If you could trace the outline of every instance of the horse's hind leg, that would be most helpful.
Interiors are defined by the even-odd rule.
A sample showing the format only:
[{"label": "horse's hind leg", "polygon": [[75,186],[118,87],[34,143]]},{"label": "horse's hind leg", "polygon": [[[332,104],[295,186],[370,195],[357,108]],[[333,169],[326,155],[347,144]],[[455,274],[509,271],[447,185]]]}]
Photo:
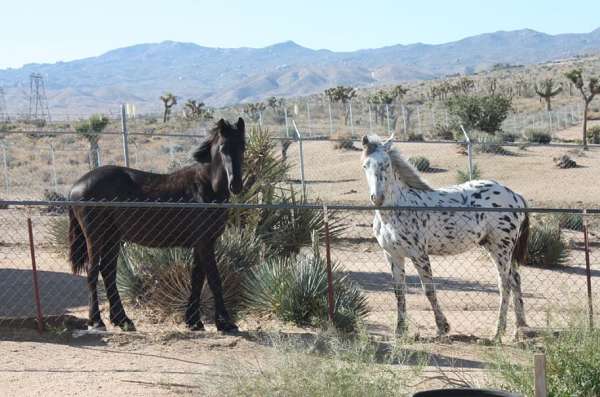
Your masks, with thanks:
[{"label": "horse's hind leg", "polygon": [[498,283],[500,291],[500,306],[498,314],[497,326],[496,333],[494,338],[499,340],[506,330],[507,320],[507,314],[511,284],[510,276],[511,274],[511,260],[507,250],[506,249],[502,250],[497,249],[497,244],[490,241],[485,246],[495,264],[496,264],[498,273]]},{"label": "horse's hind leg", "polygon": [[[103,248],[103,255],[100,269],[104,283],[110,308],[110,319],[112,324],[119,327],[125,331],[135,331],[134,323],[126,316],[125,310],[122,304],[117,287],[117,271],[118,257],[121,245],[120,240],[113,237],[106,241]],[[110,231],[106,233],[105,238],[109,238],[109,235],[116,236]]]},{"label": "horse's hind leg", "polygon": [[396,335],[401,336],[407,331],[406,312],[406,290],[405,267],[405,257],[393,257],[385,252],[386,258],[391,267],[392,276],[393,278],[393,287],[397,302],[397,318]]},{"label": "horse's hind leg", "polygon": [[517,331],[518,331],[518,328],[527,327],[521,287],[521,280],[519,270],[516,264],[514,261],[511,265],[509,278],[511,283],[511,289],[513,293],[513,303],[515,311]]},{"label": "horse's hind leg", "polygon": [[447,334],[450,330],[449,324],[438,303],[433,282],[431,266],[428,256],[425,255],[421,257],[412,257],[411,259],[419,275],[426,296],[431,304],[438,330],[438,334],[441,335]]},{"label": "horse's hind leg", "polygon": [[[105,330],[106,328],[101,318],[98,299],[97,289],[97,285],[99,274],[99,258],[92,255],[88,258],[92,258],[90,261],[87,273],[87,283],[89,291],[89,306],[88,329]],[[87,247],[92,247],[89,243]]]}]

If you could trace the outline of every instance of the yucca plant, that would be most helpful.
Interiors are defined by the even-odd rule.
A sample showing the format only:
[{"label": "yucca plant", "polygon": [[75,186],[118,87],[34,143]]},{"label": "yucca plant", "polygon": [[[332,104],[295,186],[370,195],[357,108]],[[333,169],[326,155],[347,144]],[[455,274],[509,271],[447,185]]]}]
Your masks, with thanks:
[{"label": "yucca plant", "polygon": [[[257,313],[274,315],[281,320],[292,322],[300,326],[312,325],[321,326],[327,324],[328,314],[327,294],[328,288],[326,263],[319,253],[317,233],[313,233],[313,244],[312,255],[298,255],[287,257],[275,257],[252,269],[244,285],[244,301],[248,311]],[[366,298],[352,281],[342,273],[342,266],[338,263],[333,263],[334,316],[333,323],[339,330],[352,331],[368,312],[367,302]]]},{"label": "yucca plant", "polygon": [[410,157],[408,160],[418,171],[422,172],[426,172],[431,169],[430,162],[426,157],[422,156],[418,156],[414,157]]},{"label": "yucca plant", "polygon": [[584,231],[584,226],[583,217],[581,214],[573,213],[558,213],[553,216],[561,229],[564,229],[576,231]]},{"label": "yucca plant", "polygon": [[513,152],[506,149],[502,146],[503,140],[502,136],[492,135],[487,133],[481,132],[482,133],[477,133],[472,136],[472,140],[475,144],[474,149],[476,153],[484,153],[502,155],[513,155]]},{"label": "yucca plant", "polygon": [[[132,244],[125,244],[121,252],[117,276],[117,280],[119,291],[124,299],[133,304],[155,310],[161,314],[181,313],[185,310],[191,291],[191,271],[193,264],[192,250],[180,248],[157,249]],[[269,254],[260,240],[252,233],[246,230],[227,229],[216,245],[216,259],[223,287],[223,293],[227,308],[235,315],[239,307],[241,284],[247,272]],[[210,318],[214,310],[213,297],[207,284],[202,291],[200,308]]]},{"label": "yucca plant", "polygon": [[532,266],[548,268],[558,267],[564,264],[568,255],[567,246],[562,239],[561,232],[558,222],[551,217],[545,217],[531,224],[528,244],[527,265]]},{"label": "yucca plant", "polygon": [[550,143],[552,140],[552,135],[548,132],[540,129],[530,128],[525,131],[525,137],[527,141],[531,143],[546,144]]},{"label": "yucca plant", "polygon": [[[457,183],[464,183],[470,181],[468,168],[465,170],[458,170],[457,173]],[[481,171],[479,167],[475,164],[473,164],[472,173],[472,180],[476,180],[481,178]]]}]

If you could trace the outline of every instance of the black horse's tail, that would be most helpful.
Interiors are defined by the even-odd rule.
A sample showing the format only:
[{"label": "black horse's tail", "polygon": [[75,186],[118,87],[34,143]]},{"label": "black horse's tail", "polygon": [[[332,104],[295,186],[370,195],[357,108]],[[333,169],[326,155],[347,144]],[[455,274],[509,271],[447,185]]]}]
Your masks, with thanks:
[{"label": "black horse's tail", "polygon": [[526,211],[524,221],[522,222],[520,227],[518,240],[513,252],[512,259],[522,266],[526,265],[528,249],[529,230],[530,226],[529,221],[529,215]]},{"label": "black horse's tail", "polygon": [[82,273],[85,267],[85,263],[88,261],[87,244],[83,232],[79,223],[75,216],[73,209],[69,207],[69,237],[70,255],[71,267],[73,274],[77,274]]}]

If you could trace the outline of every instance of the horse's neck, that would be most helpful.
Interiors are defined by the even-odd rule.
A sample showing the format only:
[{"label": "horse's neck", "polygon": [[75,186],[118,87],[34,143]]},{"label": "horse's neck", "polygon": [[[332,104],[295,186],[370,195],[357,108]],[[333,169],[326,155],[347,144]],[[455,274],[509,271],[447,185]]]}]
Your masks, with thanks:
[{"label": "horse's neck", "polygon": [[229,191],[227,174],[220,158],[214,158],[214,159],[210,166],[210,184],[212,195],[211,201],[224,202],[228,200],[229,196]]},{"label": "horse's neck", "polygon": [[[409,192],[409,188],[403,181],[399,179],[395,172],[391,171],[386,179],[388,181],[385,186],[384,191],[384,199],[383,206],[407,206],[411,205],[407,198],[407,193]],[[382,222],[386,223],[393,215],[393,211],[387,210],[376,210],[377,214]]]}]

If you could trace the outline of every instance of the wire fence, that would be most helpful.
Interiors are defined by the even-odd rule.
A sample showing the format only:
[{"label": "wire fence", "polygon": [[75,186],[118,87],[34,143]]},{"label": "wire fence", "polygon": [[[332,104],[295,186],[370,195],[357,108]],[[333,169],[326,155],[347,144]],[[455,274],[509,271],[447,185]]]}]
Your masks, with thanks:
[{"label": "wire fence", "polygon": [[[382,215],[421,222],[439,215],[453,220],[453,227],[417,227],[412,233],[400,232],[398,241],[408,238],[423,242],[429,251],[434,251],[441,234],[451,234],[455,244],[448,247],[448,255],[430,256],[430,270],[412,266],[416,259],[407,253],[406,268],[393,272],[373,234],[374,209],[368,206],[274,205],[80,202],[45,202],[1,201],[0,269],[0,324],[5,327],[19,327],[70,321],[75,327],[96,326],[111,323],[122,326],[130,319],[140,329],[158,320],[168,326],[167,318],[197,325],[199,319],[209,323],[224,316],[211,292],[219,291],[206,243],[227,227],[216,247],[216,265],[219,270],[226,310],[238,318],[257,316],[265,312],[255,305],[243,310],[249,297],[263,296],[275,301],[277,296],[267,296],[272,290],[254,290],[246,283],[251,274],[262,276],[261,285],[268,285],[271,274],[264,271],[279,258],[293,258],[286,265],[300,279],[303,267],[298,255],[329,257],[333,280],[351,280],[365,300],[366,308],[363,318],[370,332],[393,336],[405,305],[408,333],[424,336],[437,335],[439,326],[438,309],[447,320],[452,333],[489,337],[495,334],[501,302],[502,278],[493,259],[497,243],[492,237],[500,219],[527,212],[531,221],[529,263],[513,269],[519,273],[526,321],[531,328],[563,329],[577,316],[597,323],[600,293],[596,285],[600,277],[600,210],[484,208],[440,208],[408,207],[380,208]],[[556,256],[539,252],[548,235],[538,231],[556,224],[561,250]],[[80,275],[72,275],[69,252],[94,258]],[[326,291],[321,291],[323,301],[336,296],[332,310],[341,310],[336,283],[329,283]],[[516,330],[515,305],[520,303],[511,299],[507,322],[509,334]],[[68,206],[75,206],[81,231],[69,229]],[[265,219],[284,213],[291,223],[265,226]],[[311,247],[310,237],[314,229],[318,235],[318,254]],[[90,290],[97,282],[99,311],[94,308],[95,297]],[[199,304],[197,314],[189,309],[190,300]],[[195,255],[179,246],[194,247],[200,255]],[[473,229],[472,218],[481,219],[479,229]],[[205,272],[192,270],[196,260]],[[577,219],[575,223],[563,222],[562,218]],[[147,249],[141,246],[172,247]],[[516,286],[509,284],[514,297]]]}]

